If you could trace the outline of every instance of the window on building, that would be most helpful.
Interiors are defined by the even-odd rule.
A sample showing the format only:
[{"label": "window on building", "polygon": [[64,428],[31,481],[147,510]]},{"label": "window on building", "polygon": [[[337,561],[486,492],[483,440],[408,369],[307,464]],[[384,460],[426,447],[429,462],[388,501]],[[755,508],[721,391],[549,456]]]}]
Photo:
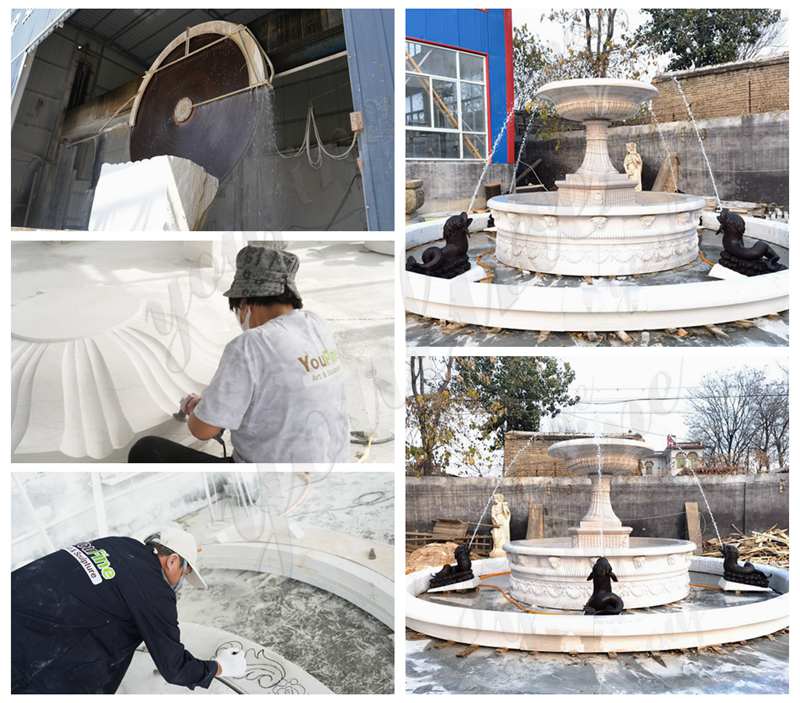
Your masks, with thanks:
[{"label": "window on building", "polygon": [[654,473],[654,462],[649,460],[644,463],[645,475],[653,475]]},{"label": "window on building", "polygon": [[676,469],[683,469],[687,467],[686,455],[683,453],[678,453],[675,459]]},{"label": "window on building", "polygon": [[688,468],[692,469],[696,469],[700,467],[699,455],[695,452],[690,452],[687,457]]},{"label": "window on building", "polygon": [[405,101],[406,157],[410,159],[451,159],[484,160],[487,152],[486,81],[484,56],[438,47],[411,40],[406,45],[406,96]]}]

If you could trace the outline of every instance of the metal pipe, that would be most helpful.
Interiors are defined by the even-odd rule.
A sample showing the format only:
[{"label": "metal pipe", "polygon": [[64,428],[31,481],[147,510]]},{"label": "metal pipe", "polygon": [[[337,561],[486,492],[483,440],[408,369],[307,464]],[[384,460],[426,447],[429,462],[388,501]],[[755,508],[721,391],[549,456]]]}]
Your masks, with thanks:
[{"label": "metal pipe", "polygon": [[347,49],[316,60],[315,60],[281,72],[275,73],[272,80],[311,68],[315,66],[320,65],[339,58],[346,57],[348,54]]}]

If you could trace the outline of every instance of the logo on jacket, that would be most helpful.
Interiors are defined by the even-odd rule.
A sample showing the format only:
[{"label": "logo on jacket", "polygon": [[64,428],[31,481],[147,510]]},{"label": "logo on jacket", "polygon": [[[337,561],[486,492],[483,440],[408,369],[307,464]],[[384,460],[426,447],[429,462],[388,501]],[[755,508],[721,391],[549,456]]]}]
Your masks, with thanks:
[{"label": "logo on jacket", "polygon": [[98,549],[90,542],[83,542],[70,547],[64,548],[64,550],[76,559],[84,570],[94,585],[99,585],[104,580],[109,580],[114,578],[115,572],[111,565],[107,551],[102,549]]}]

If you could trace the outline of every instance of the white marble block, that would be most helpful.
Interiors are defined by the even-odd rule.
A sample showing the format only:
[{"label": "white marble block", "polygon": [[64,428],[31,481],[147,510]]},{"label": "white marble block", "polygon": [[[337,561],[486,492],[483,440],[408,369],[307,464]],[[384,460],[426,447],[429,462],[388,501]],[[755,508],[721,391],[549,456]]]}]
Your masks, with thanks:
[{"label": "white marble block", "polygon": [[118,164],[103,164],[95,191],[88,229],[92,231],[190,231],[198,228],[217,191],[218,180],[192,161],[178,157],[164,155],[145,160]]}]

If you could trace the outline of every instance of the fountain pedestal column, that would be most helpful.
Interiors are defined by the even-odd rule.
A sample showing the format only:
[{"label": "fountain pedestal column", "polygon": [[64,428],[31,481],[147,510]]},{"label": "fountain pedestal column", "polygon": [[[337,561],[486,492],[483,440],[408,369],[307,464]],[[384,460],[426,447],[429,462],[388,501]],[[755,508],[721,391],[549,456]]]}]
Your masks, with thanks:
[{"label": "fountain pedestal column", "polygon": [[611,477],[596,475],[591,477],[592,483],[592,492],[590,506],[587,512],[582,519],[578,527],[568,528],[572,538],[572,547],[590,550],[597,550],[597,554],[603,554],[608,549],[625,549],[629,547],[629,538],[632,528],[624,526],[614,512],[610,499]]},{"label": "fountain pedestal column", "polygon": [[557,187],[558,205],[562,207],[605,206],[619,206],[636,204],[635,185],[626,175],[617,171],[609,155],[608,148],[608,122],[604,120],[588,120],[583,122],[586,132],[586,148],[583,161],[579,169],[574,174],[567,174],[564,180],[555,182]]}]

